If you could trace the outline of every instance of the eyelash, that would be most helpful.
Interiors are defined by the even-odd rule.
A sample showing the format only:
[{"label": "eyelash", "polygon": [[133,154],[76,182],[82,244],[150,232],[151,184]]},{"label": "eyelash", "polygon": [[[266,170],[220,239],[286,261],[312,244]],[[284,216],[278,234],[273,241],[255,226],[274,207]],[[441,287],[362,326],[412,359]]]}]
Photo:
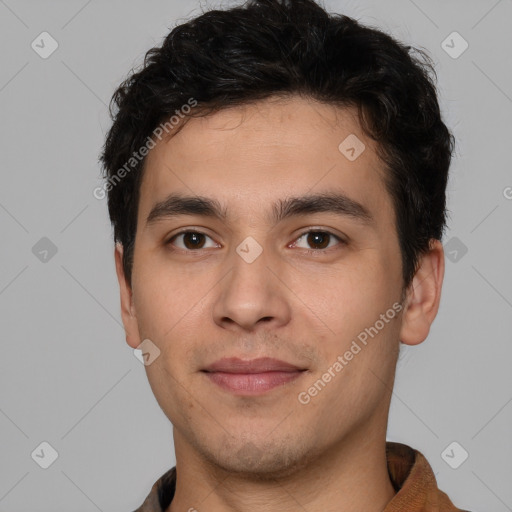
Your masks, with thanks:
[{"label": "eyelash", "polygon": [[[339,245],[343,246],[347,245],[347,242],[337,235],[327,230],[318,229],[314,228],[303,232],[295,239],[294,243],[310,233],[317,233],[326,234],[336,239],[339,243]],[[181,235],[190,233],[194,233],[202,235],[211,239],[208,235],[202,232],[191,229],[187,229],[174,234],[171,238],[165,242],[165,245],[172,245],[172,243],[177,237]],[[301,249],[308,254],[315,255],[319,253],[331,252],[329,251],[337,248],[335,247],[331,247],[324,249]],[[173,248],[173,250],[181,251],[189,253],[198,252],[202,249],[189,249]]]}]

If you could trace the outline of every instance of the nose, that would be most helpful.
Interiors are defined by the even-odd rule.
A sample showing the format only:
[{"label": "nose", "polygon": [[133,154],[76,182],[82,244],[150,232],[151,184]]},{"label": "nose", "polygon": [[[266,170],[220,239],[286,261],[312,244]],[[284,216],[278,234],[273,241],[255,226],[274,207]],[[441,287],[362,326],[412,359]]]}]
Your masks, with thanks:
[{"label": "nose", "polygon": [[262,326],[265,329],[280,327],[290,322],[291,313],[288,290],[281,280],[277,277],[280,273],[275,261],[271,262],[264,250],[255,260],[250,263],[246,261],[235,252],[230,260],[231,270],[228,274],[219,284],[218,295],[215,300],[213,311],[214,319],[217,324],[225,329],[234,330],[240,329],[252,332]]}]

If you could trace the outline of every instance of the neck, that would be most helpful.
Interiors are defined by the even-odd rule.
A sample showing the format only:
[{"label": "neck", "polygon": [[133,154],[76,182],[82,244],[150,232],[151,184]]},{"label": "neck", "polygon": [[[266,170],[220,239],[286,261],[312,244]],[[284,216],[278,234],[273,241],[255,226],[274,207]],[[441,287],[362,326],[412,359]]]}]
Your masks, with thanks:
[{"label": "neck", "polygon": [[177,478],[175,496],[167,512],[189,511],[228,512],[295,512],[299,510],[330,512],[353,512],[363,510],[367,512],[381,512],[391,500],[395,494],[387,469],[385,432],[378,435],[374,432],[359,432],[356,439],[345,439],[336,445],[330,446],[322,453],[318,453],[301,469],[283,476],[266,480],[246,475],[242,477],[206,463],[175,429],[174,435]]}]

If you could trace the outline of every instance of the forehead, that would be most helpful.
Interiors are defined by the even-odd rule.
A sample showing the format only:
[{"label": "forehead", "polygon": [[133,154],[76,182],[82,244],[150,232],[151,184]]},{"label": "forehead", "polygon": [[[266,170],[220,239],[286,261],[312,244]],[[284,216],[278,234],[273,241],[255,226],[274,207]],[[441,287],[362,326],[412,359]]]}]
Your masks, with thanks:
[{"label": "forehead", "polygon": [[235,216],[236,210],[257,212],[263,210],[263,203],[274,203],[288,196],[299,196],[336,190],[374,210],[389,210],[390,200],[384,186],[384,172],[382,163],[377,156],[375,143],[361,129],[355,108],[338,108],[311,99],[292,97],[287,99],[275,98],[239,107],[231,107],[203,117],[190,118],[183,128],[175,135],[157,142],[146,158],[139,205],[139,221],[146,219],[152,207],[172,193],[216,198],[223,205],[230,204]]}]

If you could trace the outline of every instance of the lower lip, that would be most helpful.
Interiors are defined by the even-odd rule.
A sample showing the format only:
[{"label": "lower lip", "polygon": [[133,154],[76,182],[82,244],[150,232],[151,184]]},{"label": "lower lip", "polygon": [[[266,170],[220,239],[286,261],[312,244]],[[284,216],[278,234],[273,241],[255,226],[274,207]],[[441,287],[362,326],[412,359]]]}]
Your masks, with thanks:
[{"label": "lower lip", "polygon": [[239,395],[253,395],[260,394],[293,381],[302,375],[302,371],[285,372],[281,371],[271,371],[269,372],[246,374],[237,374],[221,372],[206,372],[207,377],[221,388]]}]

